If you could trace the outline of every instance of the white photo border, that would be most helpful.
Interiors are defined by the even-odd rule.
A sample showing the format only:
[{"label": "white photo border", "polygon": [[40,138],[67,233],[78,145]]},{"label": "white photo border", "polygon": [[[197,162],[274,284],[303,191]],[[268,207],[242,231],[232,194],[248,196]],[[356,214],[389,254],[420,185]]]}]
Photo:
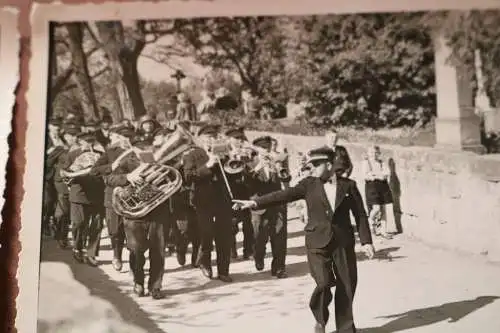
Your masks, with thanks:
[{"label": "white photo border", "polygon": [[226,0],[205,1],[201,0],[190,1],[144,2],[128,2],[124,3],[112,2],[96,4],[33,4],[31,16],[31,45],[30,74],[27,98],[28,103],[26,144],[25,148],[26,162],[24,181],[25,194],[21,208],[22,227],[20,234],[22,250],[20,254],[18,279],[19,293],[17,300],[17,314],[16,327],[19,332],[36,332],[37,322],[41,223],[36,223],[40,220],[42,208],[43,171],[44,157],[48,68],[49,22],[54,21],[62,22],[81,21],[191,18],[225,16],[282,16],[388,12],[484,9],[499,9],[500,3],[496,0],[477,0],[473,1],[463,0],[387,0],[378,2],[367,0],[354,1],[350,0],[254,0],[250,1]]}]

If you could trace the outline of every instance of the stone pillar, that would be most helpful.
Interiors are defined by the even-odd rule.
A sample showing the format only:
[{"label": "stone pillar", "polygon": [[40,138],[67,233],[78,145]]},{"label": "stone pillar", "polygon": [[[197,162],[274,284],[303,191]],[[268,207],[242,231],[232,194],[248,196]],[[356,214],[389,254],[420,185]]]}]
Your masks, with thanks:
[{"label": "stone pillar", "polygon": [[448,62],[451,51],[447,45],[444,36],[440,35],[435,38],[435,60],[436,82],[437,108],[436,131],[436,147],[441,148],[455,150],[465,150],[480,153],[484,153],[484,148],[481,144],[480,127],[480,117],[475,114],[474,101],[474,93],[469,79],[465,71],[459,67],[454,66]]}]

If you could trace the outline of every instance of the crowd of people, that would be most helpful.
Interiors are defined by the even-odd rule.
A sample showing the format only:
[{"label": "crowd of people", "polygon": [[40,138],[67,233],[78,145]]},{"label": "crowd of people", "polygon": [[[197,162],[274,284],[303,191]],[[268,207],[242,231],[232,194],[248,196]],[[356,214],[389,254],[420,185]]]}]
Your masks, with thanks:
[{"label": "crowd of people", "polygon": [[[351,224],[349,212],[353,212],[361,242],[370,257],[374,255],[370,225],[378,229],[384,205],[391,202],[390,190],[387,186],[387,173],[380,161],[380,152],[375,146],[366,160],[366,189],[369,214],[365,213],[364,203],[354,182],[349,179],[353,166],[346,149],[337,144],[338,135],[334,130],[325,135],[326,145],[304,154],[297,172],[290,170],[289,154],[274,137],[260,136],[249,143],[244,128],[233,126],[222,127],[208,121],[200,122],[184,119],[162,125],[153,116],[144,116],[134,125],[128,119],[115,123],[107,116],[98,122],[85,122],[71,114],[64,118],[52,118],[49,123],[45,169],[42,229],[45,237],[54,237],[60,248],[71,250],[75,262],[95,266],[99,266],[99,250],[102,230],[106,226],[113,252],[112,266],[119,272],[123,267],[123,248],[129,249],[129,263],[133,278],[133,292],[140,297],[163,298],[162,286],[166,254],[175,252],[179,265],[185,266],[189,243],[191,248],[190,264],[208,279],[216,278],[225,283],[231,283],[230,261],[237,258],[236,235],[241,227],[244,239],[241,260],[253,260],[257,272],[265,269],[266,244],[270,241],[272,256],[270,275],[279,279],[286,278],[287,228],[287,203],[303,199],[306,245],[312,275],[317,285],[309,304],[317,322],[314,332],[323,332],[328,318],[328,306],[332,299],[330,288],[336,285],[337,327],[344,327],[340,332],[355,332],[352,314],[352,301],[357,281],[356,258],[354,251],[354,231]],[[120,215],[116,208],[117,188],[145,189],[148,181],[143,172],[137,172],[142,166],[159,162],[145,156],[156,156],[181,133],[187,133],[187,146],[165,162],[180,173],[183,183],[170,197],[145,215]],[[144,270],[147,251],[150,265],[147,284]],[[216,276],[212,265],[212,256],[216,252]]]}]

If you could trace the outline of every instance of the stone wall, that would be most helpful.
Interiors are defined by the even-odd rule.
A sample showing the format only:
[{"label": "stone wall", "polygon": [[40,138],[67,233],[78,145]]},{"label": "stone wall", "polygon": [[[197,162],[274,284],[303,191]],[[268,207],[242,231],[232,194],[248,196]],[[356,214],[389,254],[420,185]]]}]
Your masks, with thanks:
[{"label": "stone wall", "polygon": [[[390,184],[395,198],[394,208],[396,219],[405,235],[418,239],[430,245],[466,253],[479,254],[493,261],[500,261],[500,155],[479,155],[463,152],[452,152],[422,147],[380,146],[383,156],[387,159],[391,172]],[[307,151],[313,147],[323,145],[322,138],[259,132],[248,132],[247,135],[250,140],[258,136],[268,134],[280,139],[288,147],[290,154]],[[367,144],[341,142],[348,150],[354,165],[353,179],[357,181],[360,191],[364,193],[364,183],[360,175],[359,167],[367,148]]]}]

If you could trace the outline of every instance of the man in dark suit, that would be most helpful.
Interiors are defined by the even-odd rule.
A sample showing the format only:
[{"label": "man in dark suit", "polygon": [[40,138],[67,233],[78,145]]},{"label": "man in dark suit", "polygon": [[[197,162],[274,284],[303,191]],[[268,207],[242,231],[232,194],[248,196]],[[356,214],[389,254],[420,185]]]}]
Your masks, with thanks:
[{"label": "man in dark suit", "polygon": [[104,153],[94,165],[89,175],[103,178],[105,183],[104,196],[105,215],[108,232],[111,242],[113,253],[112,265],[116,271],[121,271],[122,267],[122,255],[125,239],[125,234],[122,217],[115,213],[112,203],[112,196],[114,187],[109,185],[107,178],[117,167],[114,162],[130,147],[130,139],[134,137],[135,132],[133,128],[121,125],[115,127],[110,130],[110,143],[106,148]]},{"label": "man in dark suit", "polygon": [[[163,228],[169,223],[165,219],[168,207],[168,203],[164,202],[146,215],[140,218],[135,218],[123,217],[123,222],[129,254],[129,263],[132,273],[134,281],[134,292],[137,296],[142,297],[146,295],[144,287],[145,273],[144,268],[146,261],[145,252],[149,251],[149,262],[150,266],[149,271],[148,287],[149,295],[155,300],[165,297],[161,290],[164,273],[165,262],[164,243],[165,245]],[[124,155],[115,161],[116,167],[111,174],[106,177],[107,185],[111,187],[125,187],[130,184],[137,186],[144,185],[144,180],[141,174],[135,171],[143,162],[139,156],[132,152],[128,155]],[[152,139],[147,139],[139,135],[133,139],[132,143],[136,149],[146,152],[153,153]]]},{"label": "man in dark suit", "polygon": [[338,140],[339,136],[337,131],[331,128],[325,135],[326,145],[325,147],[331,148],[335,153],[335,163],[334,161],[336,171],[341,177],[349,178],[352,173],[353,169],[353,165],[351,161],[350,157],[345,147],[338,144]]},{"label": "man in dark suit", "polygon": [[[258,211],[252,211],[251,218],[255,238],[254,251],[255,266],[258,271],[264,270],[264,260],[267,242],[270,241],[272,253],[271,275],[281,279],[287,277],[285,266],[287,245],[287,207],[285,203],[280,205],[273,205]],[[254,198],[283,189],[285,185],[280,177],[279,170],[273,165],[274,161],[268,160],[266,156],[258,156],[258,164],[249,173],[249,178],[248,183],[250,198]],[[273,139],[269,136],[265,136],[254,139],[253,145],[261,148],[269,154]]]},{"label": "man in dark suit", "polygon": [[[96,257],[98,256],[101,231],[103,226],[102,221],[104,214],[104,181],[100,178],[86,174],[72,178],[69,194],[71,223],[74,242],[73,256],[78,262],[82,262],[86,261],[90,266],[97,266],[98,264]],[[104,153],[101,146],[97,145],[94,133],[87,133],[83,132],[77,135],[78,141],[78,148],[69,151],[62,165],[60,173],[62,177],[66,177],[71,166],[80,155],[92,151],[100,154]],[[87,250],[85,256],[83,249],[87,243]]]},{"label": "man in dark suit", "polygon": [[196,211],[201,243],[199,266],[204,276],[210,279],[214,276],[211,265],[211,255],[215,239],[218,279],[227,283],[232,282],[229,272],[232,237],[232,219],[231,200],[217,156],[211,151],[213,142],[217,135],[220,126],[212,125],[207,125],[199,130],[198,137],[204,148],[196,146],[186,153],[183,158],[183,172],[187,187],[191,186],[193,193],[192,201]]},{"label": "man in dark suit", "polygon": [[336,324],[338,333],[356,333],[356,328],[354,323],[352,305],[357,283],[357,269],[354,232],[350,219],[350,211],[354,215],[360,240],[367,255],[372,258],[374,254],[371,235],[366,213],[361,196],[355,182],[339,176],[334,168],[335,152],[331,149],[324,147],[310,151],[308,162],[314,170],[315,177],[308,177],[299,182],[296,186],[259,197],[251,201],[234,200],[234,209],[243,209],[248,208],[259,209],[303,199],[307,202],[309,219],[305,229],[305,240],[310,273],[316,283],[316,287],[310,299],[310,307],[316,320],[315,333],[324,333],[329,316],[328,307],[332,299],[331,287],[336,284],[335,303]]}]

